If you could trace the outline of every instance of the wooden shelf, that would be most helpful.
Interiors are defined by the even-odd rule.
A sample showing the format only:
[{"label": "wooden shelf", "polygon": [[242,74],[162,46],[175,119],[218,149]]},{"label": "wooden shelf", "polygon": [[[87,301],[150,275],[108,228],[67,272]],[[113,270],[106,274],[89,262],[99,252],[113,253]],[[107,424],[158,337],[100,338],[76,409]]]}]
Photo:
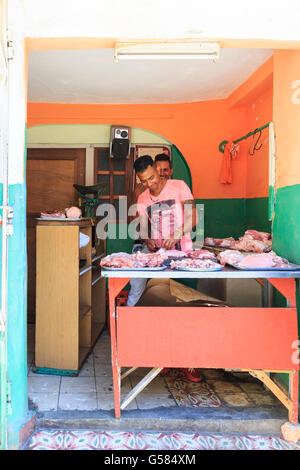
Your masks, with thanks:
[{"label": "wooden shelf", "polygon": [[91,264],[90,266],[86,266],[82,267],[79,271],[79,276],[81,276],[92,269],[92,268]]},{"label": "wooden shelf", "polygon": [[[35,363],[37,368],[41,369],[45,368],[60,370],[62,375],[67,375],[71,371],[76,374],[90,351],[106,323],[106,280],[102,278],[100,270],[93,275],[92,264],[98,261],[103,255],[94,256],[92,261],[91,251],[92,229],[90,220],[80,221],[81,222],[48,224],[44,221],[36,226],[37,268],[36,287],[36,342]],[[85,247],[79,248],[79,231],[89,236],[90,242]],[[85,266],[79,269],[79,259],[87,259]]]},{"label": "wooden shelf", "polygon": [[80,305],[79,312],[79,318],[81,319],[91,311],[91,306],[85,305],[81,306]]}]

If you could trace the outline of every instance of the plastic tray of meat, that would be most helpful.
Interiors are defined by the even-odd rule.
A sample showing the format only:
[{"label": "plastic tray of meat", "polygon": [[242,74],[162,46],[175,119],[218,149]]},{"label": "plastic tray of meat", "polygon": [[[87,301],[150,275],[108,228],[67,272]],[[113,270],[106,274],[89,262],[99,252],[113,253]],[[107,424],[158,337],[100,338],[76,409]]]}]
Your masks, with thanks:
[{"label": "plastic tray of meat", "polygon": [[178,265],[173,265],[172,269],[179,271],[198,272],[204,272],[221,271],[223,268],[223,266],[217,263],[211,263],[210,267],[200,267],[184,266],[183,262],[182,264],[178,263]]},{"label": "plastic tray of meat", "polygon": [[118,267],[120,268],[114,267],[110,267],[102,266],[103,271],[104,270],[113,271],[162,271],[166,269],[168,267],[164,265],[161,266],[153,267]]},{"label": "plastic tray of meat", "polygon": [[61,221],[65,222],[72,221],[77,221],[88,220],[85,218],[76,218],[58,217],[45,217],[41,218],[36,218],[36,220],[47,221]]},{"label": "plastic tray of meat", "polygon": [[226,264],[235,268],[239,270],[248,271],[291,271],[300,270],[300,265],[298,265],[290,263],[285,267],[242,267],[237,264],[233,264],[227,263]]}]

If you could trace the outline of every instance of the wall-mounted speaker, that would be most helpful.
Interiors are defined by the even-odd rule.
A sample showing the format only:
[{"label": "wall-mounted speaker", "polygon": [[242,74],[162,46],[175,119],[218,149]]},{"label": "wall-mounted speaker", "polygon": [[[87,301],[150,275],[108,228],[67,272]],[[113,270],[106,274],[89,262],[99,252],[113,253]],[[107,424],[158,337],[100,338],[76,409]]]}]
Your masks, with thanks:
[{"label": "wall-mounted speaker", "polygon": [[124,159],[129,157],[130,151],[130,146],[131,130],[129,127],[121,126],[111,126],[110,143],[110,158]]}]

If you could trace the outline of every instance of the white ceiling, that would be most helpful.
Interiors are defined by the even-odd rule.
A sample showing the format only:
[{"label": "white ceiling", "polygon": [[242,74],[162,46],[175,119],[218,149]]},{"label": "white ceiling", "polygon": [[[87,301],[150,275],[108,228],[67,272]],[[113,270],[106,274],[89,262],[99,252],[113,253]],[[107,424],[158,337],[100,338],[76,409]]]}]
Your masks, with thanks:
[{"label": "white ceiling", "polygon": [[193,102],[226,98],[239,86],[261,65],[274,53],[271,49],[221,49],[219,58],[215,63],[209,60],[167,60],[121,61],[115,64],[113,56],[113,49],[94,49],[90,50],[58,50],[30,51],[29,58],[28,101],[33,102],[125,104],[135,103],[168,103]]}]

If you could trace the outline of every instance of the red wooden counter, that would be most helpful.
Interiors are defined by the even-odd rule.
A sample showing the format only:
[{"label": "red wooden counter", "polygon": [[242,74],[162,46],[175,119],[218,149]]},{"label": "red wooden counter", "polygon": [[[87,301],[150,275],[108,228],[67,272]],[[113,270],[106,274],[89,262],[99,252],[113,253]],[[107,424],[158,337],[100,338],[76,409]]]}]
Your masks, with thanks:
[{"label": "red wooden counter", "polygon": [[[242,271],[226,267],[222,271],[208,272],[189,272],[168,270],[162,271],[134,271],[118,270],[110,271],[103,269],[102,273],[108,280],[110,327],[114,392],[115,416],[119,419],[122,409],[165,367],[223,368],[247,371],[262,381],[288,409],[288,420],[294,425],[298,424],[298,372],[299,368],[298,351],[298,319],[296,301],[300,271]],[[245,278],[266,279],[284,295],[288,302],[286,308],[204,307],[116,307],[116,297],[129,280],[134,277],[155,278]],[[120,402],[120,389],[121,379],[136,367],[152,367],[151,372]],[[288,396],[270,379],[269,372],[287,372],[291,378]],[[121,367],[132,368],[121,376]]]}]

